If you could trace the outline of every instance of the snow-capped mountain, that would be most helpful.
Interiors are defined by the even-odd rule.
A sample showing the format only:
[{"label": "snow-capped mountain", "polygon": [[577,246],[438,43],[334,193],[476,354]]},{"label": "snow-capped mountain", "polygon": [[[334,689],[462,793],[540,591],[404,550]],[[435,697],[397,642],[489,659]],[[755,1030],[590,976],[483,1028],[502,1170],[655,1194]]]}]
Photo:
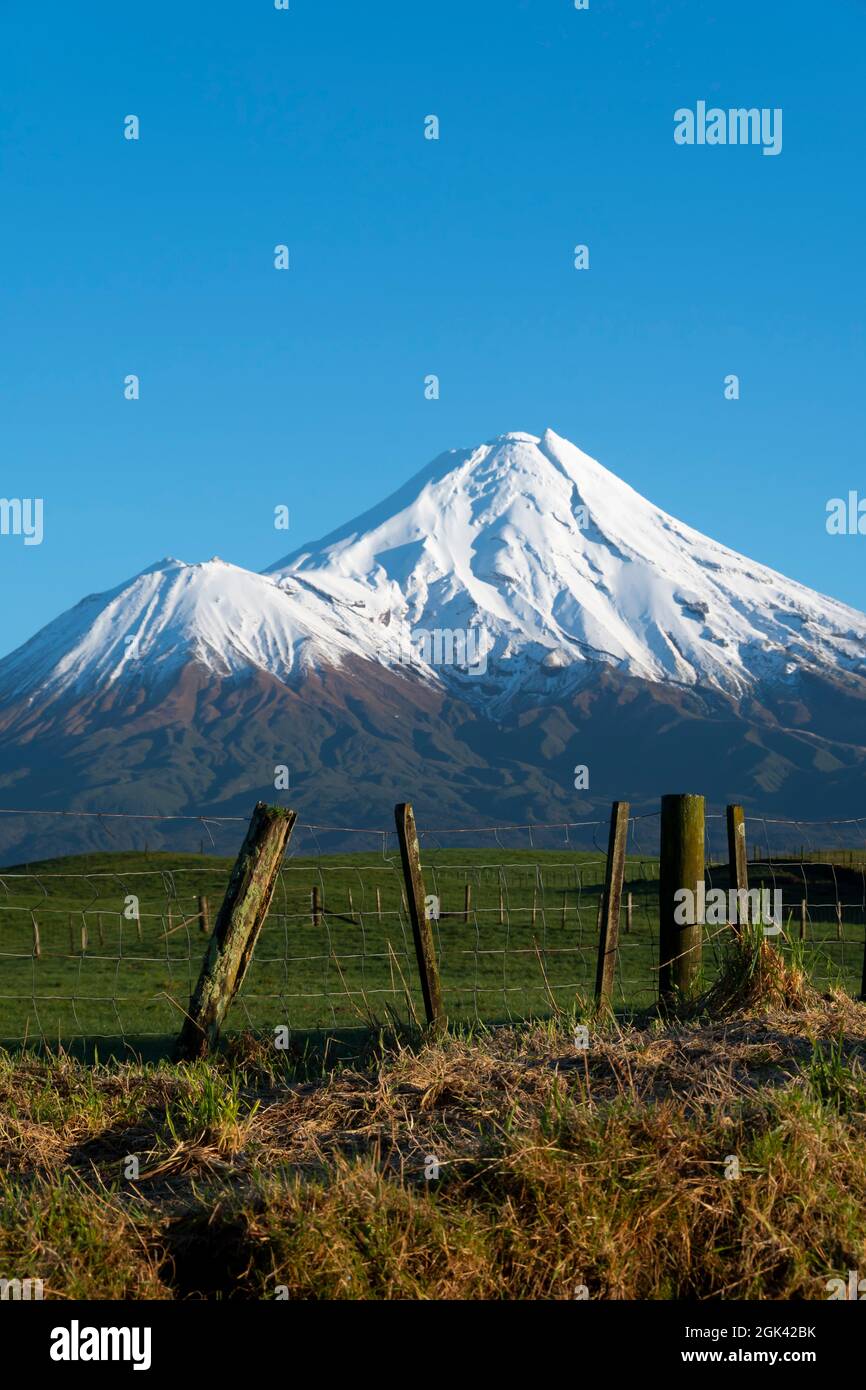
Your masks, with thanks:
[{"label": "snow-capped mountain", "polygon": [[[628,677],[743,695],[761,683],[787,681],[803,671],[863,673],[866,615],[799,585],[719,544],[671,517],[569,442],[548,430],[542,437],[513,432],[473,449],[444,454],[378,507],[258,574],[216,559],[198,565],[167,558],[107,593],[88,596],[0,663],[0,703],[166,681],[191,662],[221,677],[259,670],[291,684],[306,670],[339,667],[349,657],[450,686],[494,710],[516,695],[558,696],[611,668]],[[418,633],[477,633],[484,661],[437,660],[433,646],[419,647]]]},{"label": "snow-capped mountain", "polygon": [[[552,676],[572,687],[606,665],[636,678],[717,689],[740,695],[763,680],[785,680],[801,668],[865,671],[866,616],[749,560],[668,515],[575,446],[548,429],[542,437],[514,432],[477,448],[443,455],[377,508],[271,567],[280,579],[302,579],[322,595],[350,604],[373,621],[408,625],[410,629],[480,629],[488,641],[486,696],[530,687],[541,691]],[[440,676],[461,678],[460,668],[440,667]]]},{"label": "snow-capped mountain", "polygon": [[[668,515],[566,440],[547,430],[541,437],[515,432],[474,448],[442,454],[378,507],[258,574],[215,559],[198,565],[165,559],[109,592],[85,598],[0,662],[0,805],[164,813],[244,813],[257,797],[274,797],[274,767],[291,768],[291,800],[306,819],[322,824],[388,826],[394,801],[409,799],[438,826],[502,821],[569,820],[617,796],[647,808],[662,791],[686,787],[797,817],[863,813],[866,748],[866,617],[722,546]],[[26,819],[0,819],[0,854],[58,853],[55,821],[40,839]],[[575,764],[590,766],[590,794],[575,795]],[[474,660],[458,640],[477,633]],[[103,844],[99,826],[81,844]]]},{"label": "snow-capped mountain", "polygon": [[158,682],[164,683],[190,662],[222,677],[260,669],[286,681],[309,665],[338,665],[346,655],[388,662],[400,659],[397,635],[376,629],[348,603],[323,597],[300,578],[276,580],[215,559],[197,565],[170,558],[152,565],[131,580],[106,593],[90,595],[47,626],[0,664],[0,698],[8,700],[36,692],[42,697]]}]

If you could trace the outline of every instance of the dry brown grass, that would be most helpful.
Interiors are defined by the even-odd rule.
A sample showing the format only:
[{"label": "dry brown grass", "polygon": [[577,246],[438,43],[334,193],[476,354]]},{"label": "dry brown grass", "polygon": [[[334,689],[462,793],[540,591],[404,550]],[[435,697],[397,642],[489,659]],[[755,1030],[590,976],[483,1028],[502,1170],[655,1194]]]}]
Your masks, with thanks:
[{"label": "dry brown grass", "polygon": [[[272,1049],[246,1038],[225,1059],[190,1067],[80,1066],[68,1060],[3,1058],[0,1071],[0,1274],[43,1278],[55,1296],[174,1297],[572,1298],[581,1285],[596,1298],[824,1297],[827,1278],[866,1265],[866,1007],[840,996],[822,998],[774,975],[769,986],[726,1017],[660,1023],[624,1030],[605,1023],[583,1054],[564,1025],[548,1024],[389,1050],[371,1066],[345,1067],[308,1082],[283,1073]],[[123,1177],[124,1159],[139,1156],[138,1179]],[[740,1178],[727,1178],[731,1155],[739,1161]]]},{"label": "dry brown grass", "polygon": [[820,1007],[822,996],[811,983],[805,969],[794,959],[788,959],[757,929],[746,927],[740,940],[732,943],[727,950],[724,967],[716,981],[695,1003],[690,1011],[694,1015],[706,1014],[715,1017],[738,1011],[756,1011],[778,1008],[794,1011],[814,1010]]}]

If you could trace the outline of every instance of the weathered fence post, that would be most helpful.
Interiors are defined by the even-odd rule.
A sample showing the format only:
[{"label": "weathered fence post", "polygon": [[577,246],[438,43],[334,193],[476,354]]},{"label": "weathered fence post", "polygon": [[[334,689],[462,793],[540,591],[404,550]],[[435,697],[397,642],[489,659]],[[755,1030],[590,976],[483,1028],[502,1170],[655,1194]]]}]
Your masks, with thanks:
[{"label": "weathered fence post", "polygon": [[627,895],[626,923],[625,928],[626,933],[631,934],[633,927],[633,896],[630,890]]},{"label": "weathered fence post", "polygon": [[314,884],[311,891],[311,918],[313,927],[319,927],[321,924],[321,906],[320,889],[318,884]]},{"label": "weathered fence post", "polygon": [[238,855],[205,955],[200,975],[175,1049],[178,1060],[189,1060],[204,1056],[215,1043],[228,1010],[243,980],[272,899],[283,857],[296,820],[295,811],[258,802],[254,809],[244,842]]},{"label": "weathered fence post", "polygon": [[465,926],[470,924],[472,898],[471,883],[467,882],[465,886],[464,903],[464,910],[463,919]]},{"label": "weathered fence post", "polygon": [[729,886],[735,889],[737,894],[737,907],[734,920],[731,924],[735,934],[739,936],[739,927],[747,924],[749,915],[748,898],[748,864],[745,819],[743,807],[736,804],[729,804],[726,809],[728,851],[729,861]]},{"label": "weathered fence post", "polygon": [[210,914],[208,896],[199,896],[198,900],[199,918],[199,927],[201,932],[207,935],[210,933]]},{"label": "weathered fence post", "polygon": [[[703,896],[705,881],[705,807],[703,795],[676,794],[662,796],[659,889],[660,946],[659,994],[662,1005],[672,1002],[678,996],[691,992],[700,970],[702,941],[702,914],[699,910],[698,895]],[[695,912],[679,910],[677,916],[687,918],[683,924],[675,920],[677,891],[685,888],[689,890]]]},{"label": "weathered fence post", "polygon": [[382,921],[382,914],[381,891],[377,885],[376,892],[376,900],[377,920],[380,924]]},{"label": "weathered fence post", "polygon": [[599,938],[595,996],[596,1004],[609,1004],[612,995],[618,946],[620,914],[629,816],[629,802],[615,801],[612,806],[604,886],[601,903]]},{"label": "weathered fence post", "polygon": [[805,940],[807,933],[807,920],[808,916],[807,899],[801,899],[801,906],[800,935],[800,940]]},{"label": "weathered fence post", "polygon": [[426,1018],[429,1025],[437,1032],[443,1031],[446,1023],[431,926],[427,915],[425,892],[420,861],[420,850],[412,805],[402,802],[395,807],[395,820],[405,882],[405,893],[415,946]]}]

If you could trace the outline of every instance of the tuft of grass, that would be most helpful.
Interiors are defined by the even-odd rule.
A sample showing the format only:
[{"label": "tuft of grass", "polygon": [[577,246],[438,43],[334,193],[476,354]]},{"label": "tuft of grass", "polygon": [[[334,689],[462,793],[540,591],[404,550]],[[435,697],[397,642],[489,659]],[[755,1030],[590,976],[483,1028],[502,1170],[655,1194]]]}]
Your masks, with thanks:
[{"label": "tuft of grass", "polygon": [[814,1040],[811,1060],[806,1075],[811,1091],[821,1103],[843,1113],[850,1113],[863,1105],[864,1078],[861,1062],[857,1058],[849,1065],[846,1059],[844,1031],[840,1029],[838,1035],[826,1044]]},{"label": "tuft of grass", "polygon": [[250,1104],[244,1100],[240,1077],[234,1070],[224,1075],[201,1063],[179,1066],[184,1084],[166,1109],[165,1120],[169,1133],[177,1144],[189,1142],[212,1145],[220,1152],[231,1152],[242,1146],[259,1106],[259,1100]]},{"label": "tuft of grass", "polygon": [[691,1012],[713,1016],[737,1010],[780,1007],[790,1010],[804,1010],[815,1004],[819,994],[811,984],[802,963],[802,950],[786,959],[782,952],[764,936],[762,923],[744,924],[726,945],[721,972],[717,979],[688,1008]]}]

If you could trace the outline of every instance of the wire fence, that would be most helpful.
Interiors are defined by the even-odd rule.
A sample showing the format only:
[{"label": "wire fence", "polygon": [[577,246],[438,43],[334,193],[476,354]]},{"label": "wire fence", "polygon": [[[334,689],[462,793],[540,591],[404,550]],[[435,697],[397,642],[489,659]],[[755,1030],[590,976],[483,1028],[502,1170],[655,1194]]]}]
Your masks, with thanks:
[{"label": "wire fence", "polygon": [[[514,1021],[572,1006],[576,997],[592,997],[595,982],[600,917],[607,864],[608,820],[590,820],[550,826],[492,827],[485,831],[421,833],[422,863],[428,890],[440,905],[435,939],[448,1017],[455,1020]],[[658,941],[658,814],[629,819],[621,936],[616,968],[615,1003],[633,1008],[651,1004],[658,985],[653,977]],[[470,841],[466,849],[444,848],[449,839]],[[488,848],[477,846],[486,835]]]},{"label": "wire fence", "polygon": [[804,821],[746,817],[746,838],[751,847],[748,866],[750,887],[765,891],[777,905],[782,931],[777,942],[783,953],[801,958],[812,983],[819,988],[840,988],[853,995],[860,994],[863,976],[866,929],[866,818]]},{"label": "wire fence", "polygon": [[[0,1042],[120,1041],[132,1047],[178,1034],[246,825],[243,817],[94,817],[105,848],[0,869]],[[608,820],[597,819],[556,825],[494,826],[472,831],[420,829],[422,868],[448,1020],[494,1024],[548,1015],[593,996],[608,848]],[[424,1014],[402,866],[395,831],[298,824],[244,983],[229,1016],[227,1029],[286,1030],[291,1034],[421,1022]],[[748,818],[749,886],[766,892],[782,926],[775,944],[784,952],[798,953],[815,984],[859,993],[866,927],[866,821],[798,822]],[[659,987],[659,814],[629,818],[612,1002],[624,1014],[653,1006]],[[706,817],[706,893],[730,890],[724,815]],[[709,983],[721,967],[731,930],[708,911],[702,938],[702,982]]]}]

